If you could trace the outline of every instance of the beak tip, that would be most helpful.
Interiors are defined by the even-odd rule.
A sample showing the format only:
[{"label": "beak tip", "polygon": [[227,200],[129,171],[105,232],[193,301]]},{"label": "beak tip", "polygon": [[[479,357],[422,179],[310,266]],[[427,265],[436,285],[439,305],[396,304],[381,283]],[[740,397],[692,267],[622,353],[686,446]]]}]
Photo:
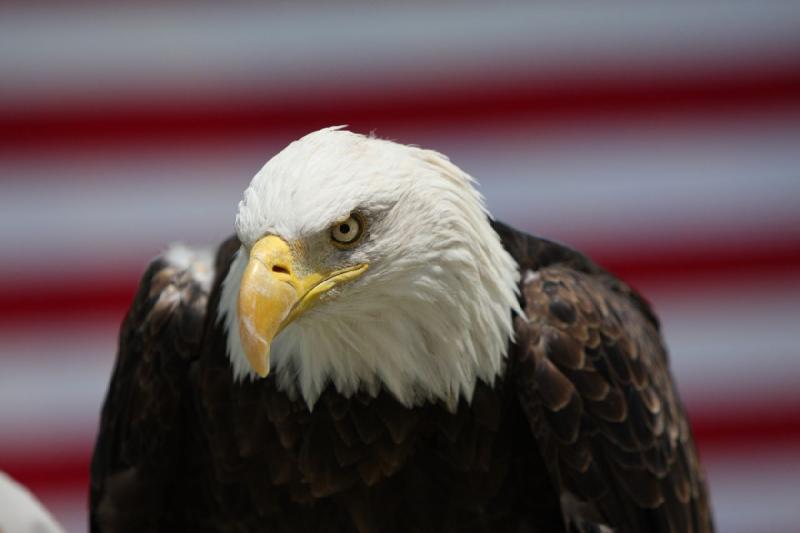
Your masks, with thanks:
[{"label": "beak tip", "polygon": [[270,371],[269,353],[267,347],[266,354],[262,351],[262,353],[254,356],[250,355],[248,358],[251,370],[260,378],[265,378],[269,375]]}]

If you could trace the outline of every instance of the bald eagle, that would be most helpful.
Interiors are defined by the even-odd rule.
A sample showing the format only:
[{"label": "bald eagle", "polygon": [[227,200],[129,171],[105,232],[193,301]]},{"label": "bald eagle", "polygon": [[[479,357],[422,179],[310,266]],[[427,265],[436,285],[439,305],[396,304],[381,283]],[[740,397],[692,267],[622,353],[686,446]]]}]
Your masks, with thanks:
[{"label": "bald eagle", "polygon": [[256,174],[239,205],[234,235],[212,252],[176,247],[150,263],[121,329],[118,355],[102,413],[91,469],[91,526],[93,531],[349,532],[582,531],[711,532],[712,526],[707,491],[686,415],[674,385],[657,319],[643,297],[582,254],[563,245],[518,231],[491,218],[471,178],[440,153],[329,127],[305,136],[278,153]]}]

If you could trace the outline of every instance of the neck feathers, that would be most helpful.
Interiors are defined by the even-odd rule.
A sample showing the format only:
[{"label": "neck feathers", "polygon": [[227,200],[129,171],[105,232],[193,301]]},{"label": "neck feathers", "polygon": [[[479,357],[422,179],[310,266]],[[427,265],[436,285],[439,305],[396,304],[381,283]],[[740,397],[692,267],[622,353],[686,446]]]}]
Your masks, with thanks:
[{"label": "neck feathers", "polygon": [[[271,350],[271,379],[277,380],[278,387],[296,397],[301,396],[311,410],[324,389],[330,384],[347,397],[361,390],[374,396],[384,387],[407,407],[438,400],[454,411],[461,396],[470,402],[478,379],[490,384],[503,372],[509,343],[513,338],[512,312],[520,312],[517,295],[519,275],[514,261],[486,220],[483,252],[492,261],[476,263],[473,256],[456,247],[448,252],[437,251],[439,262],[436,267],[412,269],[401,276],[387,276],[385,283],[369,285],[311,311],[288,326],[274,341]],[[246,251],[239,249],[223,283],[218,316],[226,328],[228,353],[236,379],[255,379],[244,355],[239,337],[236,300],[240,280],[247,261]]]}]

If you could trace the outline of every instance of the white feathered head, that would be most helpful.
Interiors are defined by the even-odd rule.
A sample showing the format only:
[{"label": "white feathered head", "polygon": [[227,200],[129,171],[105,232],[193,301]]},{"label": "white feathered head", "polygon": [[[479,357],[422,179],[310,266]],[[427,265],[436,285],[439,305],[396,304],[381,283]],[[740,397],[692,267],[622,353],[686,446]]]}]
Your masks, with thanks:
[{"label": "white feathered head", "polygon": [[375,395],[383,386],[407,406],[440,399],[453,410],[461,396],[470,399],[477,379],[492,382],[501,371],[512,330],[512,311],[517,311],[517,266],[491,227],[482,197],[475,189],[472,179],[439,153],[353,133],[334,127],[314,132],[291,144],[269,161],[253,179],[239,205],[235,228],[242,245],[224,282],[219,314],[227,329],[228,352],[236,378],[266,376],[271,370],[283,390],[302,395],[310,409],[328,384],[347,396],[361,389]]}]

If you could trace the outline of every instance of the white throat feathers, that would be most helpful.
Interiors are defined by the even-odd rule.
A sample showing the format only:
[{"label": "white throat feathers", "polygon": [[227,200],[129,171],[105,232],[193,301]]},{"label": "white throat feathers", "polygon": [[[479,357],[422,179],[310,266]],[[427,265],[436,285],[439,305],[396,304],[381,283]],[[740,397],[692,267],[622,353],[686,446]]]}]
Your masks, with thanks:
[{"label": "white throat feathers", "polygon": [[[311,310],[289,323],[271,343],[271,380],[294,397],[301,396],[311,410],[328,384],[347,397],[361,390],[375,396],[383,387],[407,407],[438,400],[454,411],[461,396],[470,402],[478,379],[490,384],[503,372],[509,343],[513,338],[512,313],[521,313],[518,302],[518,267],[491,226],[482,196],[475,189],[473,179],[437,152],[356,134],[334,127],[308,134],[276,155],[255,175],[239,205],[235,228],[242,244],[224,281],[218,313],[227,333],[227,350],[236,380],[257,378],[244,354],[237,308],[240,286],[253,244],[266,235],[276,235],[329,267],[358,263],[370,265],[361,277],[335,288]],[[351,249],[343,251],[329,245],[330,227],[355,212],[364,217],[366,227],[363,238]]]}]

